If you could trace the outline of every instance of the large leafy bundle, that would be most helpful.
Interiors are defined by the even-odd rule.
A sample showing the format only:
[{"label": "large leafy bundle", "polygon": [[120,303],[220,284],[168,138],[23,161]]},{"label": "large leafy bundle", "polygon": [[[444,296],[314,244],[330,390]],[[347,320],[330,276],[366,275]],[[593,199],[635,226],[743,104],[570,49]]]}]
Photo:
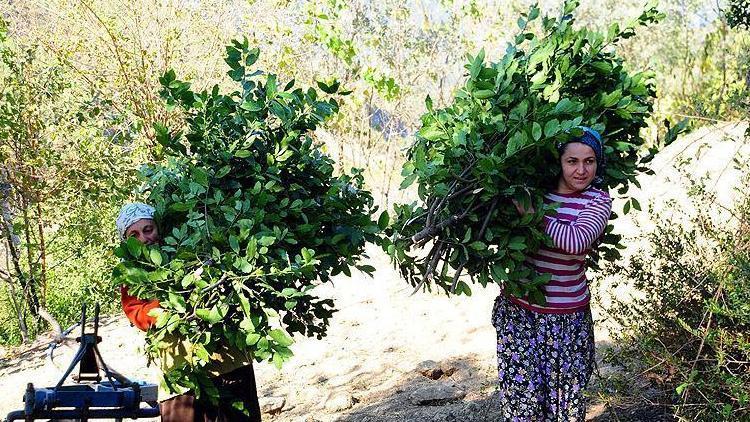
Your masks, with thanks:
[{"label": "large leafy bundle", "polygon": [[[164,312],[158,317],[155,328],[147,332],[148,350],[153,356],[174,346],[178,338],[184,354],[165,374],[172,389],[189,388],[215,397],[217,393],[207,378],[207,370],[216,365],[215,358],[227,351],[247,352],[257,360],[270,360],[279,366],[292,355],[290,333],[323,337],[334,309],[332,300],[316,298],[311,289],[339,272],[350,276],[350,269],[363,255],[364,244],[379,230],[369,216],[375,211],[371,194],[362,188],[363,181],[359,170],[350,175],[334,176],[334,162],[319,150],[311,137],[312,131],[339,109],[335,98],[322,99],[317,90],[294,88],[294,81],[279,86],[275,76],[248,69],[258,58],[258,50],[248,48],[247,40],[226,47],[230,76],[242,89],[225,96],[215,86],[211,92],[194,92],[171,71],[161,77],[162,95],[170,107],[180,107],[184,113],[184,130],[156,129],[170,162],[165,166],[152,166],[146,170],[148,201],[156,207],[164,240],[160,246],[145,246],[132,237],[115,251],[123,260],[114,271],[116,283],[128,286],[132,295],[160,300]],[[334,94],[339,85],[318,84],[325,93]],[[366,273],[375,270],[370,266],[358,266]]]},{"label": "large leafy bundle", "polygon": [[[550,240],[541,230],[542,215],[550,209],[543,207],[543,195],[556,181],[560,166],[555,144],[582,135],[578,125],[590,126],[604,135],[607,166],[605,187],[625,192],[654,151],[644,154],[644,139],[639,134],[651,112],[655,91],[652,72],[628,72],[612,47],[619,41],[635,35],[635,27],[655,22],[662,16],[652,7],[624,26],[612,24],[606,34],[573,26],[577,1],[568,1],[560,18],[541,17],[541,28],[534,32],[531,27],[540,20],[536,5],[518,19],[520,31],[500,61],[486,63],[483,50],[467,64],[467,79],[448,107],[435,110],[429,97],[422,124],[402,171],[404,188],[417,181],[420,204],[396,205],[386,247],[405,278],[418,288],[432,281],[444,290],[470,294],[469,286],[459,278],[463,271],[485,286],[490,280],[505,284],[514,295],[529,295],[536,303],[544,300],[538,287],[548,281],[547,277],[533,275],[527,266],[521,265],[527,254]],[[526,206],[533,205],[536,213],[520,216],[512,203],[513,199]],[[610,258],[618,253],[613,247],[603,252]],[[605,241],[615,245],[617,239],[610,236]],[[381,228],[388,225],[387,218],[382,217]],[[420,253],[427,245],[428,253]]]}]

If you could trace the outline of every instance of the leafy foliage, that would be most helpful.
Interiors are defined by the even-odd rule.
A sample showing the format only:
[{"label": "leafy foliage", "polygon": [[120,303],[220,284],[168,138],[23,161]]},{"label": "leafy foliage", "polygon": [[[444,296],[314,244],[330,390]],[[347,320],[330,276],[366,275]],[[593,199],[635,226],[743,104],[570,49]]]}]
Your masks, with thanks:
[{"label": "leafy foliage", "polygon": [[747,223],[750,218],[750,197],[746,193],[750,182],[747,176],[737,189],[737,204],[730,212],[732,216],[729,222],[719,219],[709,206],[716,198],[706,191],[704,182],[692,179],[693,204],[697,212],[689,216],[683,208],[671,207],[671,211],[660,214],[651,212],[656,228],[646,236],[647,246],[632,256],[628,261],[608,264],[604,268],[604,275],[613,275],[637,291],[632,295],[612,295],[613,306],[606,313],[623,328],[613,333],[625,362],[635,361],[646,370],[640,372],[670,390],[676,413],[686,420],[719,421],[749,419],[750,414],[750,287],[747,281],[750,276],[750,234]]},{"label": "leafy foliage", "polygon": [[[312,132],[339,109],[334,97],[323,98],[317,89],[294,88],[294,80],[282,85],[275,75],[251,70],[260,53],[243,40],[227,46],[228,75],[238,84],[241,90],[222,95],[216,86],[210,91],[194,92],[170,70],[161,78],[162,94],[168,106],[183,109],[185,130],[157,128],[157,140],[164,145],[171,160],[167,166],[153,166],[146,169],[148,201],[156,207],[164,239],[160,246],[144,246],[132,237],[115,251],[124,261],[114,269],[114,282],[127,285],[136,296],[159,299],[164,310],[153,329],[148,332],[149,352],[157,355],[172,335],[190,341],[184,364],[171,368],[166,375],[173,387],[190,388],[214,398],[216,393],[207,378],[207,368],[214,364],[212,355],[227,348],[251,355],[257,360],[269,360],[278,366],[291,357],[292,332],[322,338],[334,311],[332,300],[315,297],[313,287],[337,274],[351,275],[350,270],[362,256],[365,242],[375,240],[378,228],[369,216],[376,210],[370,193],[364,189],[359,169],[349,175],[334,176],[334,162],[313,143]],[[339,84],[318,83],[321,92],[336,94]],[[375,271],[370,265],[356,267],[365,272]]]},{"label": "leafy foliage", "polygon": [[730,0],[728,9],[726,12],[726,19],[729,26],[747,29],[750,29],[750,1],[746,0]]},{"label": "leafy foliage", "polygon": [[[28,44],[6,29],[5,21],[0,20],[0,251],[4,258],[0,270],[0,281],[3,291],[0,296],[0,343],[26,341],[47,328],[42,317],[52,326],[74,323],[79,317],[80,302],[85,299],[103,302],[105,310],[114,310],[115,306],[107,272],[115,262],[106,252],[111,248],[111,223],[114,203],[122,201],[135,184],[137,173],[131,163],[131,156],[104,134],[110,123],[88,93],[71,83],[70,73],[59,61],[46,55],[44,50]],[[130,145],[127,152],[137,152]]]},{"label": "leafy foliage", "polygon": [[[391,239],[385,246],[405,278],[418,288],[431,280],[447,291],[470,294],[470,287],[458,278],[464,269],[474,281],[504,283],[515,296],[529,295],[536,303],[544,300],[539,288],[548,280],[542,276],[532,276],[531,270],[522,264],[526,255],[550,239],[539,229],[543,216],[551,209],[543,207],[543,195],[557,178],[559,166],[555,144],[582,135],[578,125],[590,126],[604,134],[607,169],[605,187],[624,194],[656,150],[643,154],[644,140],[639,134],[652,110],[655,89],[651,72],[628,72],[612,48],[618,41],[635,35],[635,28],[657,22],[663,16],[652,7],[626,25],[612,24],[606,34],[573,26],[577,1],[567,1],[560,18],[541,17],[541,36],[532,29],[532,24],[540,19],[536,5],[518,19],[519,32],[500,61],[486,63],[484,50],[469,60],[467,79],[448,108],[435,109],[429,96],[421,128],[402,171],[402,189],[417,181],[420,204],[395,205],[395,218],[389,229]],[[611,234],[604,239],[611,246],[602,251],[607,260],[620,255],[612,246],[619,239]],[[519,216],[512,202],[513,198],[527,208],[532,204],[536,213]],[[432,249],[422,258],[412,248],[421,249],[429,243]],[[631,200],[627,206],[640,207],[636,200]],[[532,278],[528,284],[519,281]]]}]

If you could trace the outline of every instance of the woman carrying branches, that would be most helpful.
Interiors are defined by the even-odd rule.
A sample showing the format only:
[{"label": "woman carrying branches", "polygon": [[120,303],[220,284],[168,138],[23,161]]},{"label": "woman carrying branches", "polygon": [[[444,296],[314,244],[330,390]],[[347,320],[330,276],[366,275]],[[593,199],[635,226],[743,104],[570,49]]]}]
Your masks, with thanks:
[{"label": "woman carrying branches", "polygon": [[[190,391],[177,395],[160,390],[160,405],[161,420],[167,422],[220,422],[233,422],[237,421],[260,422],[261,416],[252,362],[248,356],[239,356],[237,351],[230,351],[222,355],[210,371],[214,376],[211,381],[219,388],[220,397],[218,406],[202,398],[198,398]],[[161,238],[158,227],[154,219],[155,208],[141,203],[130,203],[123,206],[116,220],[116,224],[121,241],[133,236],[145,245],[160,244]],[[141,299],[129,294],[127,287],[121,285],[121,301],[124,312],[133,325],[145,332],[156,324],[156,316],[161,310],[158,300]],[[174,338],[175,347],[162,357],[160,364],[164,367],[184,359],[190,344]],[[240,399],[249,415],[245,414],[231,406],[231,399]]]},{"label": "woman carrying branches", "polygon": [[[592,318],[589,306],[590,296],[585,273],[585,260],[603,234],[611,212],[611,200],[608,193],[595,187],[601,183],[605,163],[601,138],[595,130],[583,127],[583,134],[566,143],[556,145],[560,156],[560,174],[553,187],[545,196],[545,204],[559,203],[555,216],[546,216],[544,220],[545,233],[552,238],[552,246],[542,247],[527,259],[528,265],[537,273],[550,275],[551,279],[543,288],[546,303],[539,305],[506,292],[498,297],[494,306],[492,320],[497,332],[497,344],[499,391],[502,413],[506,421],[584,421],[586,409],[584,392],[593,370],[595,355]],[[514,203],[520,214],[535,211]]]}]

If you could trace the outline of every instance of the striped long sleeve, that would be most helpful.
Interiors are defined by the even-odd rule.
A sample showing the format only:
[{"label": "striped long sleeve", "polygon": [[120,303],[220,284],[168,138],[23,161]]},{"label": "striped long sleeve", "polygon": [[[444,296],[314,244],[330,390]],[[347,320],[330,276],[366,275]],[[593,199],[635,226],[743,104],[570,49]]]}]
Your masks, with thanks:
[{"label": "striped long sleeve", "polygon": [[545,196],[545,203],[549,205],[555,203],[560,204],[554,216],[545,217],[545,231],[553,239],[553,245],[549,247],[544,246],[527,258],[527,265],[538,274],[547,274],[551,276],[550,281],[542,287],[546,303],[542,305],[533,304],[526,298],[509,297],[512,302],[531,310],[543,313],[568,313],[575,312],[588,306],[590,299],[585,265],[586,257],[596,241],[604,231],[611,212],[611,197],[604,191],[592,187],[584,191],[571,194],[562,194],[550,193]]},{"label": "striped long sleeve", "polygon": [[608,196],[595,198],[586,208],[580,211],[576,220],[568,223],[566,220],[559,220],[548,216],[545,217],[546,225],[546,232],[553,240],[555,247],[569,254],[578,255],[583,253],[592,247],[593,243],[602,235],[605,229],[611,213],[611,201]]}]

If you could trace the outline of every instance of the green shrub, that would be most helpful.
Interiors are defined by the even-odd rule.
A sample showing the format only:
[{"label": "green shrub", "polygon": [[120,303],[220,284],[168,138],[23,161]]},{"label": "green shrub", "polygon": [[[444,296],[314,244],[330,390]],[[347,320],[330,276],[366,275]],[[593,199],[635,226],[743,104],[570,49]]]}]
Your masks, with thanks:
[{"label": "green shrub", "polygon": [[750,182],[749,178],[738,192],[739,199],[733,210],[731,224],[723,223],[711,214],[713,199],[696,181],[692,190],[697,214],[687,217],[684,212],[653,214],[656,229],[647,235],[648,246],[634,255],[628,262],[607,265],[604,272],[623,280],[637,292],[630,297],[619,295],[613,297],[613,307],[606,313],[624,328],[616,333],[615,339],[623,349],[623,355],[642,362],[653,379],[660,380],[661,386],[671,391],[676,414],[688,420],[747,420],[750,416],[750,225],[750,197],[747,193]]},{"label": "green shrub", "polygon": [[727,10],[725,12],[727,23],[732,27],[737,27],[746,29],[750,29],[750,1],[746,0],[730,0]]}]

